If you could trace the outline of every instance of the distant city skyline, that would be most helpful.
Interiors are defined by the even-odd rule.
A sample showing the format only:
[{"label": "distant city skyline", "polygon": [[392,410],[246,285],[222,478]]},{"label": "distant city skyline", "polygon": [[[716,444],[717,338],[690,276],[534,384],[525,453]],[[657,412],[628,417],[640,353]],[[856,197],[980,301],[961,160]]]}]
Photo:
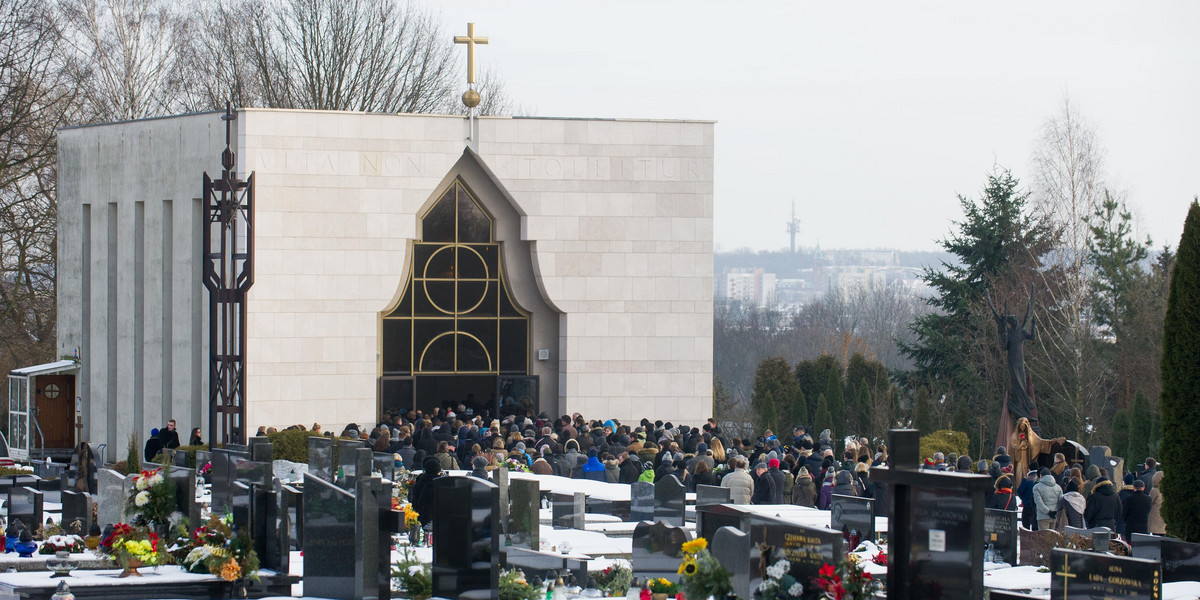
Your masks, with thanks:
[{"label": "distant city skyline", "polygon": [[533,115],[716,120],[714,242],[719,249],[786,250],[792,200],[800,220],[797,247],[932,250],[962,214],[955,194],[977,198],[993,165],[1008,168],[1026,184],[1031,180],[1030,158],[1042,123],[1059,112],[1065,96],[1095,128],[1105,152],[1109,186],[1127,195],[1142,235],[1151,234],[1156,246],[1177,244],[1188,205],[1200,189],[1200,113],[1193,105],[1200,92],[1200,45],[1193,34],[1200,27],[1200,4],[1180,2],[1132,5],[1114,2],[963,4],[916,2],[853,5],[730,4],[705,1],[651,3],[615,0],[603,4],[548,2],[495,3],[476,0],[426,1],[426,6],[441,17],[448,34],[464,35],[468,20],[491,42],[477,51],[478,66],[501,73],[509,95]]}]

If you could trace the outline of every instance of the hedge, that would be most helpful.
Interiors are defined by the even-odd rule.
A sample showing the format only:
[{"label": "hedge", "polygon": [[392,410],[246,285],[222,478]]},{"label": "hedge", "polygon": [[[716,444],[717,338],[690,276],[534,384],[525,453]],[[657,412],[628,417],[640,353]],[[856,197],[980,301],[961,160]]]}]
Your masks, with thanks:
[{"label": "hedge", "polygon": [[919,446],[921,460],[931,458],[937,452],[941,452],[945,455],[955,453],[961,456],[969,453],[969,437],[964,433],[951,430],[939,430],[920,437]]}]

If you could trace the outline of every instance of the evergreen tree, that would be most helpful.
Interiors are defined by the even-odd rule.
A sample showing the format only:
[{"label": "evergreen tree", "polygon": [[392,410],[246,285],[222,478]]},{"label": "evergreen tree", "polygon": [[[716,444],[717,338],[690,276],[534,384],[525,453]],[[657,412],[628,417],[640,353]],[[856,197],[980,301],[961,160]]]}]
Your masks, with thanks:
[{"label": "evergreen tree", "polygon": [[856,399],[853,404],[855,418],[854,419],[854,430],[860,434],[868,432],[870,427],[870,416],[873,411],[884,410],[887,408],[873,406],[870,386],[864,378],[857,387]]},{"label": "evergreen tree", "polygon": [[752,407],[758,415],[760,430],[769,428],[778,433],[780,426],[780,417],[785,417],[791,414],[790,404],[797,398],[797,387],[792,368],[784,357],[774,357],[763,360],[758,365],[753,386]]},{"label": "evergreen tree", "polygon": [[[980,201],[958,196],[965,217],[939,245],[954,256],[937,267],[926,267],[922,280],[933,290],[928,302],[934,310],[918,318],[910,326],[915,341],[900,344],[901,350],[914,362],[913,370],[901,374],[904,383],[927,382],[945,392],[961,415],[999,415],[1007,381],[995,367],[1005,359],[1000,353],[996,329],[989,314],[986,318],[973,318],[973,311],[987,311],[983,301],[990,280],[1007,277],[1012,278],[1035,268],[1051,244],[1052,232],[1027,209],[1028,194],[1019,190],[1019,181],[1008,170],[997,170],[989,174]],[[978,436],[978,426],[970,426],[964,431],[974,438]],[[960,410],[957,403],[967,403]]]},{"label": "evergreen tree", "polygon": [[843,387],[840,369],[828,371],[825,392],[829,412],[833,422],[833,431],[840,435],[848,434]]},{"label": "evergreen tree", "polygon": [[1129,411],[1125,409],[1120,409],[1114,414],[1112,428],[1111,439],[1109,444],[1112,455],[1125,458],[1128,465],[1133,464],[1133,460],[1129,453],[1130,425]]},{"label": "evergreen tree", "polygon": [[[795,393],[797,397],[789,404],[791,409],[789,422],[783,425],[793,427],[799,425],[808,425],[809,421],[807,403],[804,394],[801,390],[797,389]],[[791,436],[793,431],[790,429],[786,429],[782,432],[777,432],[777,435],[781,433],[785,436]],[[786,437],[787,440],[792,438]]]},{"label": "evergreen tree", "polygon": [[923,434],[928,434],[939,429],[933,415],[933,407],[928,390],[922,386],[917,391],[913,404],[913,417],[911,427],[917,430]]},{"label": "evergreen tree", "polygon": [[841,364],[839,360],[830,354],[823,354],[817,358],[800,362],[795,366],[795,373],[798,386],[808,403],[808,414],[815,416],[817,411],[816,403],[820,394],[827,391],[826,388],[830,372],[836,373],[837,377],[841,379]]},{"label": "evergreen tree", "polygon": [[1129,423],[1127,453],[1124,458],[1132,464],[1142,463],[1149,454],[1152,430],[1152,417],[1148,401],[1145,395],[1139,390],[1135,395],[1128,417]]},{"label": "evergreen tree", "polygon": [[818,395],[817,408],[814,418],[813,428],[817,433],[824,429],[830,429],[835,439],[839,434],[829,410],[828,402],[823,392]]},{"label": "evergreen tree", "polygon": [[1200,202],[1194,200],[1187,215],[1173,270],[1163,335],[1163,353],[1161,366],[1162,390],[1160,405],[1162,413],[1162,461],[1167,471],[1162,483],[1163,503],[1162,512],[1169,533],[1190,542],[1200,542],[1200,469],[1194,468],[1195,458],[1200,455]]},{"label": "evergreen tree", "polygon": [[1132,288],[1144,274],[1141,264],[1148,256],[1151,240],[1147,237],[1144,242],[1134,239],[1132,217],[1124,202],[1114,198],[1105,189],[1105,199],[1089,220],[1088,261],[1096,268],[1091,300],[1093,321],[1098,325],[1109,327],[1117,339],[1121,339],[1126,319],[1133,309]]}]

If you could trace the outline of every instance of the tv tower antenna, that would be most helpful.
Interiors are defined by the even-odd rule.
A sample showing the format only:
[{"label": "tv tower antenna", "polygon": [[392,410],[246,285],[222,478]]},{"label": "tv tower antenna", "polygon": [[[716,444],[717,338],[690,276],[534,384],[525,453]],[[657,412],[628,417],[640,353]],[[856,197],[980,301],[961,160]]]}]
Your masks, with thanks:
[{"label": "tv tower antenna", "polygon": [[787,224],[787,228],[790,238],[790,248],[791,254],[796,254],[796,235],[799,231],[800,227],[800,221],[795,214],[795,205],[793,199],[791,209],[791,217]]}]

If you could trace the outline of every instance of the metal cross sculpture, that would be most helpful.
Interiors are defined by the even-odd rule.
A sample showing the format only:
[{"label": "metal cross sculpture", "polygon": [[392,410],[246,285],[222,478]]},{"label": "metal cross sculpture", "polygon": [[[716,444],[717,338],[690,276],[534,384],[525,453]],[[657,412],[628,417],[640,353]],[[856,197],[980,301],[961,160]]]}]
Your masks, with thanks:
[{"label": "metal cross sculpture", "polygon": [[203,282],[209,293],[210,393],[209,416],[209,438],[210,448],[222,443],[245,444],[245,389],[247,292],[253,284],[254,214],[254,173],[245,180],[237,179],[235,154],[230,147],[231,125],[236,116],[228,103],[226,111],[221,117],[226,127],[226,147],[221,156],[223,170],[220,179],[212,180],[206,172],[203,178],[205,205],[203,240],[204,255]]}]

